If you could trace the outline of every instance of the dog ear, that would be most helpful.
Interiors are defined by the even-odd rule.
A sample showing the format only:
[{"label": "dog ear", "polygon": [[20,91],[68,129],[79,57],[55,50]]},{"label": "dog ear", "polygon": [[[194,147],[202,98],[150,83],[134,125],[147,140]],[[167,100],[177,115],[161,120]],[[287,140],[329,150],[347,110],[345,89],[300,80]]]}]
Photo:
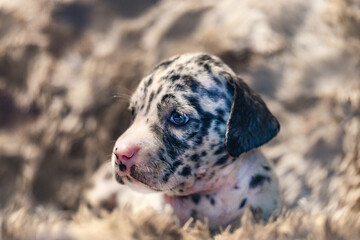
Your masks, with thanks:
[{"label": "dog ear", "polygon": [[280,125],[276,118],[273,116],[260,96],[255,93],[243,80],[237,77],[235,79],[227,74],[226,78],[228,81],[230,91],[233,90],[233,96],[231,109],[227,124],[225,138],[225,146],[228,152],[231,156],[236,157],[243,153],[247,152],[252,149],[261,146],[276,136],[280,129]]}]

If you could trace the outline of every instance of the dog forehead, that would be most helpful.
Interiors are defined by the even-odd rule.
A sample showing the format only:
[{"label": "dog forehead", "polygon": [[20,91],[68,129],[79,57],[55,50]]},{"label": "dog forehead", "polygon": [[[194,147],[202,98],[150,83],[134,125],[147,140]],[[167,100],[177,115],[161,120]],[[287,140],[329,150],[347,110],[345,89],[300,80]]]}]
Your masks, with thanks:
[{"label": "dog forehead", "polygon": [[201,53],[195,53],[191,54],[185,54],[173,57],[169,59],[162,62],[155,67],[153,72],[157,74],[160,78],[165,79],[171,79],[170,77],[177,74],[187,75],[191,75],[195,77],[200,74],[207,73],[207,75],[218,75],[222,71],[227,71],[232,73],[232,70],[220,59],[218,57],[207,54]]},{"label": "dog forehead", "polygon": [[137,102],[145,102],[150,99],[158,97],[162,95],[171,93],[175,95],[178,95],[185,92],[190,93],[194,92],[199,86],[204,89],[210,89],[213,91],[223,91],[226,81],[220,73],[226,72],[232,74],[234,74],[230,68],[218,58],[211,55],[200,53],[196,53],[194,54],[185,54],[173,57],[158,64],[149,75],[142,79],[138,87],[132,96],[130,105],[137,105]]}]

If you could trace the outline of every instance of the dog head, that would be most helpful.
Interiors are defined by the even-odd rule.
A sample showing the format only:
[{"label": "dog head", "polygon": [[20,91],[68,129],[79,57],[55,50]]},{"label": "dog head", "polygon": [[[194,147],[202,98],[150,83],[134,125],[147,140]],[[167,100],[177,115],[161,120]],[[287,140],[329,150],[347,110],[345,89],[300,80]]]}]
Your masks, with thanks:
[{"label": "dog head", "polygon": [[279,123],[270,112],[261,98],[248,87],[229,67],[216,57],[205,54],[186,54],[171,58],[157,65],[151,74],[142,80],[132,97],[130,103],[130,107],[133,117],[133,123],[118,139],[113,150],[112,161],[116,178],[120,182],[136,187],[140,186],[157,191],[162,191],[173,194],[188,194],[198,182],[205,181],[213,177],[217,171],[234,162],[240,155],[260,146],[272,139],[279,131]]}]

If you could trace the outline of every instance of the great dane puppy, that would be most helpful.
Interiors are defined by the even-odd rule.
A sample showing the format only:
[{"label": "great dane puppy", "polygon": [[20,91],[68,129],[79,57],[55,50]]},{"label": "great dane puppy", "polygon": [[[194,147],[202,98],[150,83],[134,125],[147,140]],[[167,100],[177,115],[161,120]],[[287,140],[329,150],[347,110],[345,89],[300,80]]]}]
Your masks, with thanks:
[{"label": "great dane puppy", "polygon": [[162,201],[172,207],[175,214],[182,223],[192,217],[196,219],[208,219],[211,228],[238,223],[245,209],[249,208],[266,221],[275,209],[280,209],[278,182],[270,164],[262,154],[258,148],[276,136],[280,128],[278,121],[271,113],[262,99],[225,64],[217,57],[206,54],[198,53],[176,56],[162,62],[147,76],[142,80],[131,98],[130,107],[133,117],[133,123],[117,140],[113,149],[112,164],[116,180],[134,189],[145,189],[162,193]]}]

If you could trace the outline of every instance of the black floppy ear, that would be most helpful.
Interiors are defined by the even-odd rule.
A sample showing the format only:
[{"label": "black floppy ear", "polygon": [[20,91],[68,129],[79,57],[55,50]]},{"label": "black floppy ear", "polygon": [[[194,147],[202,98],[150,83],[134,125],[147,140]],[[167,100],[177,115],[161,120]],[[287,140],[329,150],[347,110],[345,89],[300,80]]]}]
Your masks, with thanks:
[{"label": "black floppy ear", "polygon": [[276,118],[273,116],[260,96],[250,89],[248,85],[239,78],[234,79],[227,74],[226,78],[230,87],[233,91],[233,97],[230,115],[227,124],[225,139],[225,145],[227,150],[230,155],[236,157],[254,148],[261,146],[276,136],[280,129],[280,125]]}]

